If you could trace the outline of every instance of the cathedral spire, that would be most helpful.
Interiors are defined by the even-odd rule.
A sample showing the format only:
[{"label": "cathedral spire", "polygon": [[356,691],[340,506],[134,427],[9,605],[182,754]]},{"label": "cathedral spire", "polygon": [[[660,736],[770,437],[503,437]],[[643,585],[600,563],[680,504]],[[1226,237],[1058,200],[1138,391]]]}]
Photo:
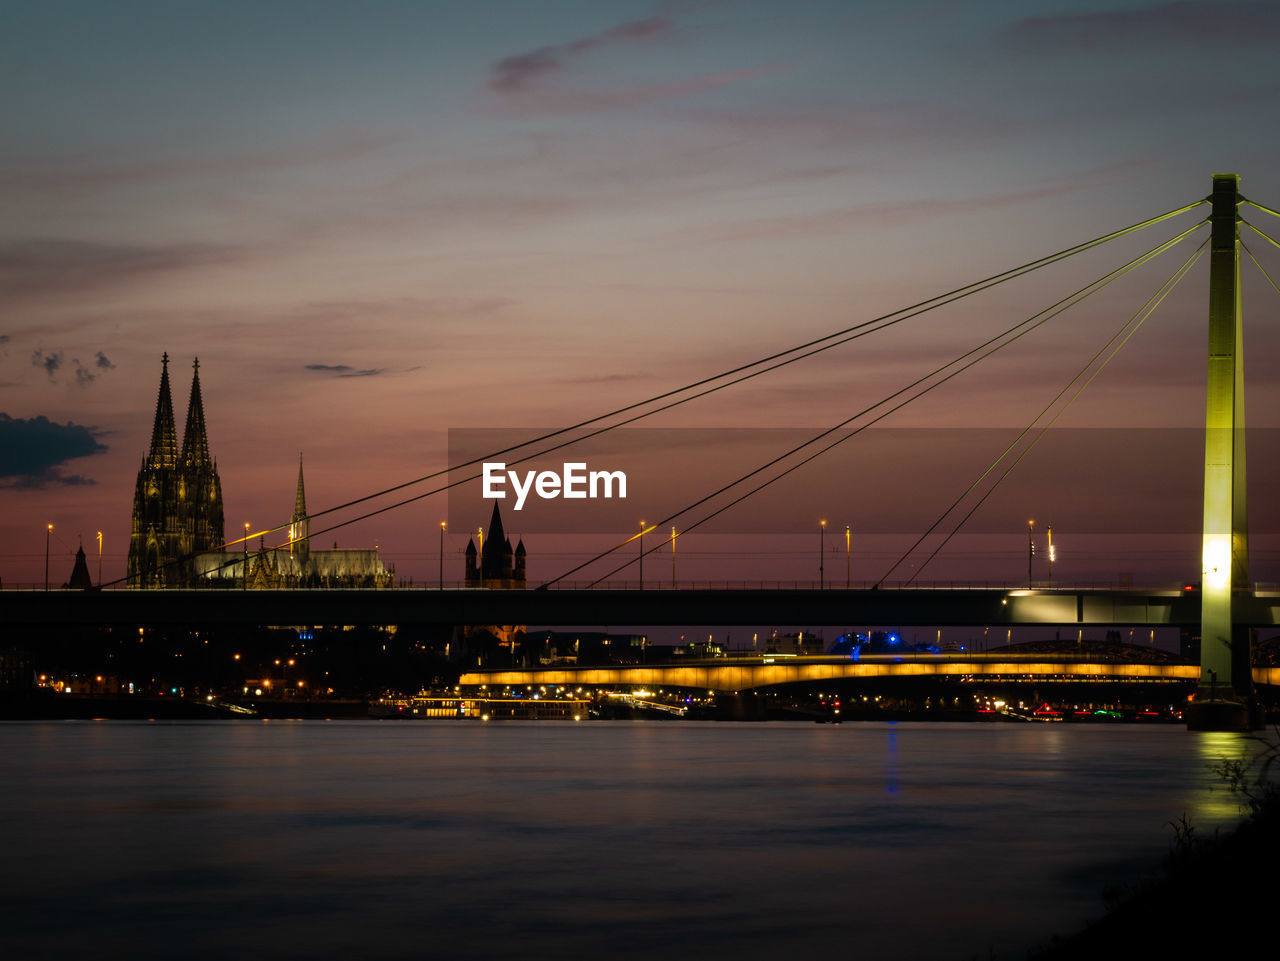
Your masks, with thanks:
[{"label": "cathedral spire", "polygon": [[306,509],[303,470],[303,459],[301,451],[299,457],[299,469],[294,512],[292,520],[296,522],[306,517]]},{"label": "cathedral spire", "polygon": [[151,444],[146,465],[151,468],[176,467],[178,460],[178,450],[174,417],[167,368],[168,358],[167,351],[162,358],[162,374],[157,401]]},{"label": "cathedral spire", "polygon": [[193,377],[182,449],[182,462],[189,466],[207,466],[211,464],[198,372],[199,362],[197,357],[193,363]]},{"label": "cathedral spire", "polygon": [[295,498],[295,505],[289,528],[290,544],[290,554],[298,554],[304,567],[309,556],[309,520],[306,509],[303,470],[303,459],[300,451],[299,458],[299,467],[297,487]]}]

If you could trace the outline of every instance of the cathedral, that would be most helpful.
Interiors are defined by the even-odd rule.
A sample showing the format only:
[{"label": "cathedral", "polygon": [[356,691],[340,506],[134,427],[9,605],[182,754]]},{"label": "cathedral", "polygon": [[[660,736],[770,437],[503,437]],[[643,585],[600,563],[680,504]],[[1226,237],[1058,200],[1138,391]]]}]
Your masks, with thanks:
[{"label": "cathedral", "polygon": [[220,549],[224,542],[224,525],[221,487],[215,463],[210,457],[199,379],[199,361],[195,361],[187,418],[181,448],[178,444],[167,366],[167,352],[162,358],[162,373],[149,452],[142,462],[136,485],[127,572],[128,585],[143,588],[193,586],[191,560],[197,553]]},{"label": "cathedral", "polygon": [[199,379],[199,364],[196,360],[183,444],[178,448],[169,383],[167,352],[162,359],[162,372],[150,451],[141,466],[136,485],[128,567],[128,585],[141,588],[384,588],[393,586],[394,572],[383,565],[377,548],[312,550],[301,457],[287,543],[267,548],[264,538],[257,549],[226,550],[221,489],[215,461],[210,457]]}]

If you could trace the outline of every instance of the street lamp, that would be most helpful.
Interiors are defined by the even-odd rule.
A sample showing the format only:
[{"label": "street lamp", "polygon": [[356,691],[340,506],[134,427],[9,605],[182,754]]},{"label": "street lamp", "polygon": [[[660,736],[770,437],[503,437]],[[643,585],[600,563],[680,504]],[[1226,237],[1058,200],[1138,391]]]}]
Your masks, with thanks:
[{"label": "street lamp", "polygon": [[640,530],[638,539],[639,547],[639,569],[638,573],[639,581],[639,589],[643,590],[644,581],[643,580],[643,560],[644,556],[643,541],[643,535],[646,529],[645,522],[642,518],[639,523]]},{"label": "street lamp", "polygon": [[676,553],[675,546],[677,534],[677,529],[673,526],[671,530],[671,547],[672,569],[672,590],[676,589]]},{"label": "street lamp", "polygon": [[247,591],[247,584],[249,571],[247,554],[250,529],[250,523],[245,521],[244,526],[245,534],[243,544],[243,560],[242,565],[243,583],[242,590]]},{"label": "street lamp", "polygon": [[46,593],[49,589],[49,562],[51,535],[54,525],[50,523],[47,525],[46,544],[45,584],[44,587]]},{"label": "street lamp", "polygon": [[824,553],[826,518],[820,521],[820,545],[819,558],[820,590],[824,589]]},{"label": "street lamp", "polygon": [[850,589],[851,585],[851,527],[846,524],[846,590]]},{"label": "street lamp", "polygon": [[1032,588],[1033,584],[1033,572],[1034,542],[1033,537],[1034,519],[1028,519],[1028,589]]},{"label": "street lamp", "polygon": [[98,530],[96,537],[98,544],[98,584],[100,588],[102,584],[102,561],[103,539],[103,533]]},{"label": "street lamp", "polygon": [[440,538],[439,581],[439,590],[443,591],[443,570],[444,538],[447,526],[447,521],[440,521]]},{"label": "street lamp", "polygon": [[1052,588],[1053,564],[1055,560],[1055,551],[1052,540],[1052,528],[1050,524],[1047,528],[1048,577],[1048,586]]}]

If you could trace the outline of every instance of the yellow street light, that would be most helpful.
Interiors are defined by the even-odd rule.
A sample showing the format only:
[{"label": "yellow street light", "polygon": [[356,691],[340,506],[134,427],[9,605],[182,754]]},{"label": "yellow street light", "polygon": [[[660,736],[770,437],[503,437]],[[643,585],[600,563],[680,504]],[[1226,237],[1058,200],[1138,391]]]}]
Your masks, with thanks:
[{"label": "yellow street light", "polygon": [[676,553],[675,546],[677,534],[677,529],[673,526],[671,530],[671,546],[672,568],[672,590],[676,589]]},{"label": "yellow street light", "polygon": [[824,588],[824,560],[825,538],[825,529],[827,522],[825,518],[820,520],[820,539],[819,562],[819,575],[820,573],[819,584],[820,590]]},{"label": "yellow street light", "polygon": [[1034,545],[1033,532],[1035,523],[1034,519],[1028,519],[1028,588],[1030,589],[1033,585],[1033,569]]}]

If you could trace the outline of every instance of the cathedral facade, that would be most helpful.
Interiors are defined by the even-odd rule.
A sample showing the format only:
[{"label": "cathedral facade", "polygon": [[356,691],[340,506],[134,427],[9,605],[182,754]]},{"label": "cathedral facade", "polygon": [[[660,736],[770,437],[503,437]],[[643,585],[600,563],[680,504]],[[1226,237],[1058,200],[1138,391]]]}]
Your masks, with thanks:
[{"label": "cathedral facade", "polygon": [[199,361],[195,361],[185,429],[179,449],[165,353],[162,360],[162,371],[150,449],[141,466],[136,483],[126,581],[132,587],[147,588],[191,586],[193,575],[192,558],[201,552],[219,549],[225,543],[222,493],[216,464],[210,456],[199,378]]},{"label": "cathedral facade", "polygon": [[377,549],[311,550],[301,457],[287,543],[267,548],[264,536],[257,549],[228,550],[225,542],[221,484],[215,462],[210,455],[199,378],[199,362],[195,361],[185,432],[179,449],[172,406],[166,353],[162,360],[162,372],[150,450],[141,465],[136,484],[127,575],[129,586],[140,588],[289,588],[312,587],[347,588],[381,588],[393,586],[394,571],[384,567]]}]

